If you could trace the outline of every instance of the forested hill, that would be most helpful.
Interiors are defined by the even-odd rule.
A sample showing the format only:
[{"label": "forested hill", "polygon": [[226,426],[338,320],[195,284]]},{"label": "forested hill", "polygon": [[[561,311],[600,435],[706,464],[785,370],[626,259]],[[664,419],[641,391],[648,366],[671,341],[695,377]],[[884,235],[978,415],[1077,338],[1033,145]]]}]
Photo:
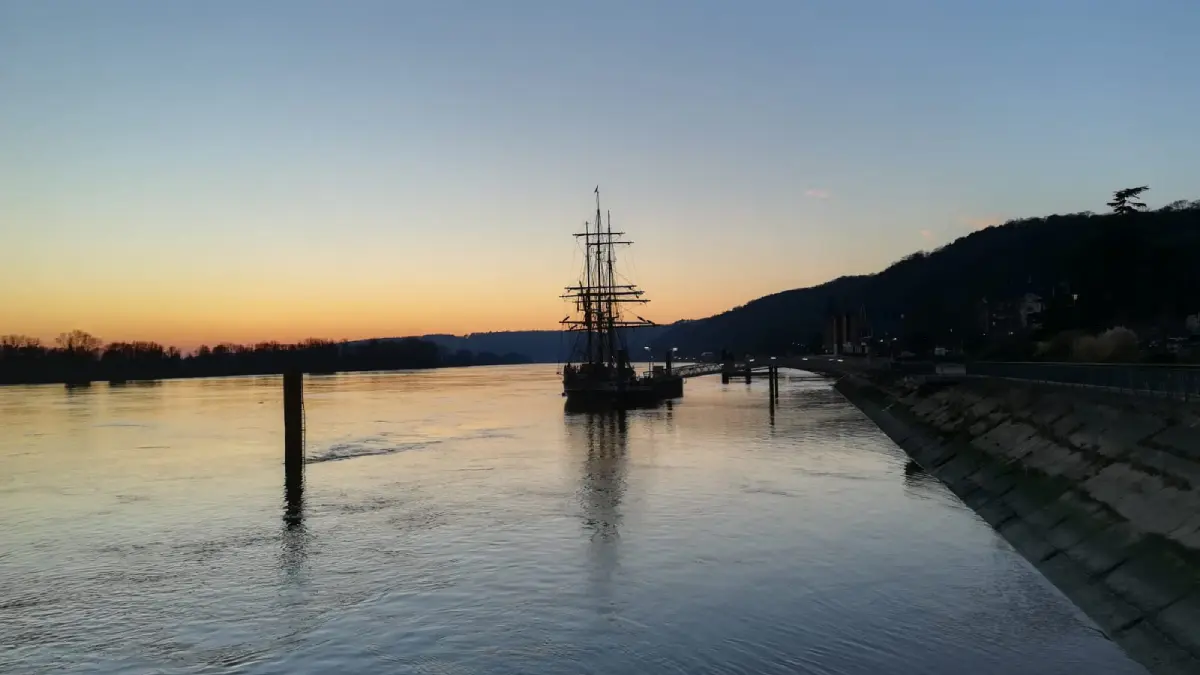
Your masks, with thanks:
[{"label": "forested hill", "polygon": [[796,352],[818,343],[827,319],[834,311],[864,313],[876,336],[886,332],[926,343],[942,339],[952,331],[979,339],[980,305],[986,299],[993,307],[1034,292],[1047,301],[1043,333],[1070,329],[1101,330],[1121,324],[1139,330],[1180,327],[1186,316],[1200,311],[1200,201],[1179,202],[1155,211],[1100,215],[1084,213],[1018,220],[972,233],[934,251],[913,253],[877,274],[840,278],[814,287],[792,290],[763,297],[713,317],[679,325],[657,341],[656,347],[676,346],[688,353],[726,348],[739,352]]}]

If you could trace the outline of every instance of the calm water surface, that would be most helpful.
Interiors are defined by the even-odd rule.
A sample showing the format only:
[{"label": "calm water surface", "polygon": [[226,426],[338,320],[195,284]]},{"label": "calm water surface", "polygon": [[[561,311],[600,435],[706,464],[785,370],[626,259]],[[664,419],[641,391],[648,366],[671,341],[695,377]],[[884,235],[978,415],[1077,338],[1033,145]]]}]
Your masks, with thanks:
[{"label": "calm water surface", "polygon": [[230,378],[67,390],[61,386],[0,389],[0,672],[177,673],[835,673],[839,674],[1142,673],[983,522],[938,483],[907,465],[904,454],[823,381],[792,372],[773,417],[765,402],[766,383],[721,385],[715,376],[688,381],[686,398],[657,410],[605,416],[565,414],[553,366],[313,376],[307,382],[308,463],[304,493],[284,502],[280,378]]}]

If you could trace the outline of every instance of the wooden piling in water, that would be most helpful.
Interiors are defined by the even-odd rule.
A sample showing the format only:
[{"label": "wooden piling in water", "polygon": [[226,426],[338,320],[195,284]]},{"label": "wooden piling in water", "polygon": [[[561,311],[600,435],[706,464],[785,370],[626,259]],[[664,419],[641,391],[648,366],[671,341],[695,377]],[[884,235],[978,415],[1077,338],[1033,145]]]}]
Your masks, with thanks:
[{"label": "wooden piling in water", "polygon": [[773,420],[773,415],[776,403],[776,390],[775,367],[774,365],[768,365],[768,390],[769,404],[772,415],[772,422]]},{"label": "wooden piling in water", "polygon": [[283,379],[284,423],[285,432],[284,441],[285,472],[289,482],[295,479],[302,479],[304,462],[303,372],[297,369],[285,371]]}]

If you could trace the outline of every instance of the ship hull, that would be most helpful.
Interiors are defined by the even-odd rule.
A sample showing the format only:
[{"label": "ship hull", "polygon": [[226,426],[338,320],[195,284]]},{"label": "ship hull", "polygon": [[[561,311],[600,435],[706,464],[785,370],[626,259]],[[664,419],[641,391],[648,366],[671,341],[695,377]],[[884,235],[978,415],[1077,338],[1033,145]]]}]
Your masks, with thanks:
[{"label": "ship hull", "polygon": [[683,393],[683,378],[667,376],[647,381],[625,382],[576,380],[571,382],[564,382],[564,393],[568,407],[587,408],[629,408],[652,407],[665,400],[682,397]]}]

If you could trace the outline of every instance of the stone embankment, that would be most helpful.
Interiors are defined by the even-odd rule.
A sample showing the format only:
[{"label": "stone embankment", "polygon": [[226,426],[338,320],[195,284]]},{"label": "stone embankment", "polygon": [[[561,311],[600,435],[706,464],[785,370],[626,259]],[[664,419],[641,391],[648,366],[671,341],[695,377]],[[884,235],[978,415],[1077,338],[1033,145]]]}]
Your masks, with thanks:
[{"label": "stone embankment", "polygon": [[865,372],[843,373],[836,386],[929,473],[937,477],[989,523],[1110,636],[1153,673],[1200,673],[1200,404],[1131,397],[1086,389],[973,378],[938,383]]}]

